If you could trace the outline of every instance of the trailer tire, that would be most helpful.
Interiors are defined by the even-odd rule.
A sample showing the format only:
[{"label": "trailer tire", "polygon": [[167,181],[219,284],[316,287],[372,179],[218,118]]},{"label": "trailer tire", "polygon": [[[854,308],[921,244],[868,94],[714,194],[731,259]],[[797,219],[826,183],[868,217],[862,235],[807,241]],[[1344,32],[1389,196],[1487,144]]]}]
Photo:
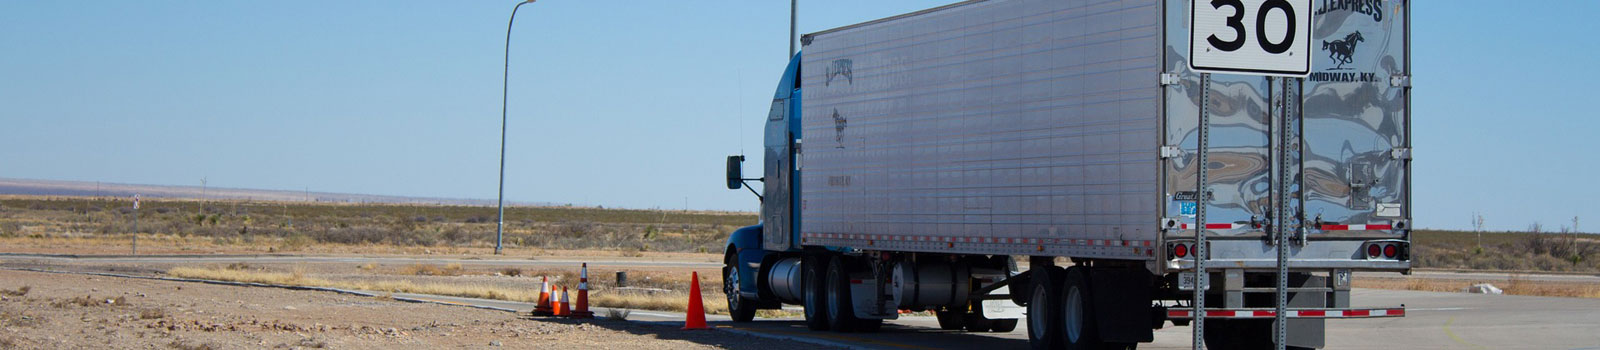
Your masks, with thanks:
[{"label": "trailer tire", "polygon": [[1064,285],[1061,289],[1059,307],[1062,320],[1060,329],[1063,346],[1069,350],[1100,350],[1103,345],[1099,339],[1095,319],[1092,297],[1092,291],[1087,268],[1080,266],[1074,266],[1065,271]]},{"label": "trailer tire", "polygon": [[826,285],[823,278],[828,260],[824,256],[816,254],[807,254],[802,258],[803,300],[805,322],[808,329],[815,331],[829,330],[831,322],[827,316],[825,297]]},{"label": "trailer tire", "polygon": [[1064,273],[1060,268],[1052,266],[1037,266],[1032,269],[1031,284],[1029,288],[1029,302],[1027,310],[1027,318],[1029,322],[1028,332],[1030,347],[1035,350],[1058,350],[1063,348],[1062,337],[1057,333],[1061,328],[1062,321],[1060,304],[1061,300],[1061,286],[1060,282]]}]

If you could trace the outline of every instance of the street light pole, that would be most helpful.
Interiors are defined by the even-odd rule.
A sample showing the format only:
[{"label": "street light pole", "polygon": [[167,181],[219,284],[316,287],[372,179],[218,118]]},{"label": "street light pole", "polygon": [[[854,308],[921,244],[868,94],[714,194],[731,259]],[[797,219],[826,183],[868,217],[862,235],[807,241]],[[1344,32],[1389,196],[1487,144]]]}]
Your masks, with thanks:
[{"label": "street light pole", "polygon": [[504,193],[506,134],[508,88],[509,66],[509,49],[512,27],[514,25],[515,15],[520,6],[534,2],[536,0],[525,0],[514,6],[508,25],[506,37],[503,78],[502,115],[502,128],[500,149],[499,182],[497,200],[497,220],[496,241],[494,255],[501,255],[503,247],[504,207],[503,201]]},{"label": "street light pole", "polygon": [[796,50],[797,8],[797,0],[791,0],[791,10],[789,42],[789,55],[788,59],[791,59],[796,54]]}]

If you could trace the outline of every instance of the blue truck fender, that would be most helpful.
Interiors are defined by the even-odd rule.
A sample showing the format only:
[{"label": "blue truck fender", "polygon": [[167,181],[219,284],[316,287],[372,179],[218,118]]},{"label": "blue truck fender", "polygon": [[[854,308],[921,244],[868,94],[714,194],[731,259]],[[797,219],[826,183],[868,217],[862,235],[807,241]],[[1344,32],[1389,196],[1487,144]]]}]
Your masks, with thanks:
[{"label": "blue truck fender", "polygon": [[768,255],[762,246],[762,240],[763,232],[761,224],[741,228],[733,232],[729,237],[724,255],[725,259],[732,257],[740,268],[740,285],[741,295],[754,300],[762,300],[761,295],[760,277],[765,264],[764,260]]}]

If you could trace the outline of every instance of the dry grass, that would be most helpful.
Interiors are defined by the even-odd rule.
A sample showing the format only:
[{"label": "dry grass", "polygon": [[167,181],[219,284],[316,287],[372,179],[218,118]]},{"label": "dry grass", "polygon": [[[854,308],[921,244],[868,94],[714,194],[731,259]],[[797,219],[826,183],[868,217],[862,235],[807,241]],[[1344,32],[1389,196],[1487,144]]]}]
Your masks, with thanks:
[{"label": "dry grass", "polygon": [[[604,293],[592,293],[590,297],[590,303],[597,306],[606,307],[632,309],[657,310],[683,312],[687,310],[688,294],[680,292],[660,293],[623,293],[608,292]],[[702,295],[702,302],[706,312],[714,314],[726,314],[728,309],[726,300],[719,297],[709,297]]]},{"label": "dry grass", "polygon": [[[149,198],[139,212],[141,249],[166,253],[224,251],[323,253],[346,251],[371,253],[375,250],[425,254],[491,250],[495,245],[495,207],[486,206],[357,204],[215,200],[207,201]],[[727,234],[738,228],[758,222],[753,212],[726,212],[513,206],[505,209],[504,246],[525,251],[599,249],[612,256],[619,250],[642,252],[719,252]],[[124,252],[134,213],[127,200],[99,197],[0,196],[0,243],[13,248],[18,243],[32,252],[84,252],[85,242],[107,247],[107,252]]]},{"label": "dry grass", "polygon": [[419,263],[404,267],[400,270],[402,274],[410,275],[429,276],[458,276],[462,275],[463,266],[458,263],[452,263],[442,267],[437,265],[425,264]]},{"label": "dry grass", "polygon": [[15,290],[0,289],[0,295],[13,296],[24,296],[30,292],[31,288],[30,286],[23,286]]},{"label": "dry grass", "polygon": [[[472,284],[417,283],[404,280],[350,281],[338,281],[309,277],[302,271],[289,272],[251,271],[212,267],[208,268],[178,267],[166,271],[169,276],[187,278],[284,285],[329,287],[334,288],[399,293],[427,294],[527,302],[537,301],[537,291],[529,289],[514,289],[496,286]],[[688,302],[688,293],[678,291],[651,293],[620,292],[607,290],[591,291],[590,304],[597,307],[673,311],[686,311]],[[708,313],[726,314],[727,310],[726,300],[718,293],[703,294],[703,303]],[[702,285],[702,290],[709,290],[708,286]]]},{"label": "dry grass", "polygon": [[1488,283],[1502,289],[1505,294],[1534,296],[1600,298],[1600,286],[1592,284],[1536,281],[1513,276],[1508,280],[1484,281],[1445,279],[1364,277],[1355,280],[1353,286],[1359,288],[1445,292],[1462,292],[1469,286],[1480,283]]}]

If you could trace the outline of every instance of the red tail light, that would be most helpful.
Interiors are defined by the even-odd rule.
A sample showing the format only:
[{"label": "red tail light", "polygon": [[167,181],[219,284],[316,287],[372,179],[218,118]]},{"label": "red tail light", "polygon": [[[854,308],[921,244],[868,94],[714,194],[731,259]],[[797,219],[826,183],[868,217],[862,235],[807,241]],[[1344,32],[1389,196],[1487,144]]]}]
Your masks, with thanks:
[{"label": "red tail light", "polygon": [[1383,251],[1384,256],[1388,258],[1393,258],[1397,257],[1398,253],[1398,246],[1393,244],[1389,244],[1384,246]]},{"label": "red tail light", "polygon": [[1174,257],[1183,258],[1187,256],[1189,252],[1189,248],[1183,244],[1177,244],[1174,248],[1173,253]]},{"label": "red tail light", "polygon": [[1380,245],[1376,244],[1370,244],[1367,248],[1367,258],[1377,258],[1383,253],[1383,249]]}]

